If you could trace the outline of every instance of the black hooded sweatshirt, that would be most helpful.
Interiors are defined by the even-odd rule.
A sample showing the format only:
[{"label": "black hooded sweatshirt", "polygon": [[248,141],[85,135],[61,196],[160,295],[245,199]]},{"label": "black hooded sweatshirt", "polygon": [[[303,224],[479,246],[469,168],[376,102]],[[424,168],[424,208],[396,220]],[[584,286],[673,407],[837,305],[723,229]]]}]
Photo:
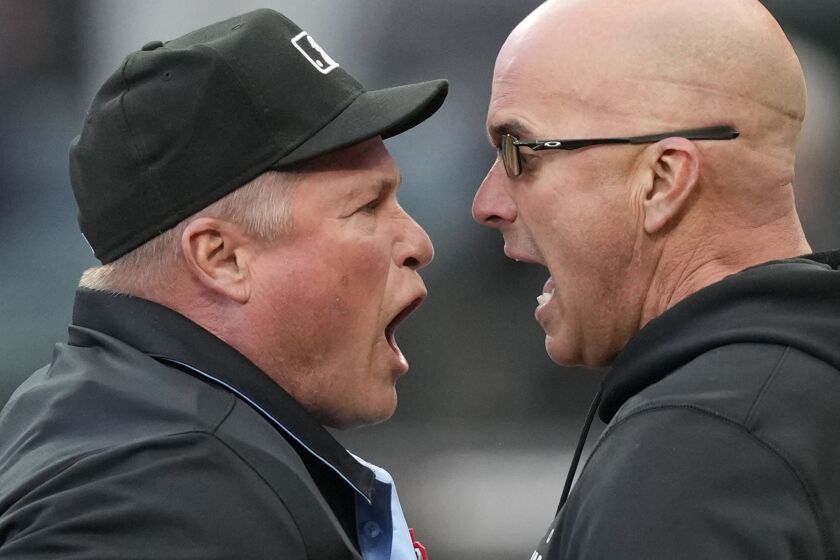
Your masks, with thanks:
[{"label": "black hooded sweatshirt", "polygon": [[598,416],[608,423],[568,499],[532,555],[532,560],[838,559],[840,552],[840,433],[840,308],[840,251],[762,264],[731,276],[688,297],[638,331],[617,358],[603,384]]}]

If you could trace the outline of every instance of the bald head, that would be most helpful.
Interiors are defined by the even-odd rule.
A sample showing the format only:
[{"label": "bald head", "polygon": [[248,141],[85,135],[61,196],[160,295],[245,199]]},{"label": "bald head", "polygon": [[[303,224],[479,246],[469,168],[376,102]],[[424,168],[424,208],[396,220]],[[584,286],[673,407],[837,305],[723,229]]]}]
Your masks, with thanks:
[{"label": "bald head", "polygon": [[[641,134],[673,129],[729,124],[736,126],[743,134],[737,146],[749,160],[747,167],[773,170],[772,183],[792,179],[793,159],[806,103],[804,79],[797,57],[778,24],[760,3],[754,0],[633,0],[549,0],[522,22],[509,37],[499,55],[494,78],[494,103],[499,107],[522,100],[523,84],[530,83],[532,101],[552,106],[550,132],[567,136]],[[731,157],[733,146],[708,145],[710,151],[726,149]]]},{"label": "bald head", "polygon": [[[691,293],[754,264],[811,252],[797,217],[793,195],[794,155],[806,105],[804,78],[797,57],[779,25],[757,0],[547,0],[512,32],[497,58],[487,124],[491,142],[498,147],[505,134],[526,142],[517,149],[518,173],[511,170],[510,140],[506,159],[499,157],[477,190],[472,213],[479,222],[502,231],[507,256],[544,265],[551,275],[536,316],[546,332],[546,347],[552,359],[561,364],[606,365],[638,329]],[[527,141],[582,139],[649,135],[716,126],[732,126],[740,132],[738,139],[693,141],[676,135],[641,145],[597,145],[569,151],[529,149]]]}]

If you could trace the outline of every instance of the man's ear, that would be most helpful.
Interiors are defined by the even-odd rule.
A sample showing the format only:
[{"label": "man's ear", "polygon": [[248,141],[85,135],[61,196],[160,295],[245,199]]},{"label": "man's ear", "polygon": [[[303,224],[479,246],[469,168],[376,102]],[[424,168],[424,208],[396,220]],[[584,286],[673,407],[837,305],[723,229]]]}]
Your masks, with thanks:
[{"label": "man's ear", "polygon": [[218,219],[202,217],[190,222],[186,227],[181,238],[181,245],[188,269],[195,278],[208,289],[239,303],[246,303],[250,297],[251,283],[251,263],[249,247],[250,238],[235,225]]},{"label": "man's ear", "polygon": [[646,187],[644,202],[644,229],[649,234],[655,234],[676,220],[681,212],[686,206],[690,196],[697,187],[700,175],[701,157],[699,150],[691,141],[683,138],[669,138],[659,142],[646,151],[650,155],[649,177],[651,181]]}]

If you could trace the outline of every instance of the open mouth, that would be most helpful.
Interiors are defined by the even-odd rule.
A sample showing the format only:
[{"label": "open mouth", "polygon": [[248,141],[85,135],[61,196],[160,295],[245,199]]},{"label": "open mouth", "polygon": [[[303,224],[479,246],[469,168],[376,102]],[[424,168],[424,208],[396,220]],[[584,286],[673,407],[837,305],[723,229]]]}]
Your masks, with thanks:
[{"label": "open mouth", "polygon": [[388,342],[397,354],[402,354],[396,342],[395,335],[396,330],[399,324],[403,321],[415,310],[419,307],[423,300],[423,298],[417,298],[399,312],[387,326],[385,330],[385,335]]},{"label": "open mouth", "polygon": [[542,306],[549,302],[555,291],[555,285],[552,277],[549,277],[543,288],[543,293],[537,297],[538,303]]}]

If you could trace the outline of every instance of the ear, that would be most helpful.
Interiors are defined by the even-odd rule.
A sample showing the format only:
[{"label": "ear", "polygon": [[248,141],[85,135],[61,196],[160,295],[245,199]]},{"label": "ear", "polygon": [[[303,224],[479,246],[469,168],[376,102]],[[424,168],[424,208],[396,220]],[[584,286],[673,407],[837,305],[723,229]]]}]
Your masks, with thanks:
[{"label": "ear", "polygon": [[195,278],[208,289],[242,304],[250,299],[251,281],[249,238],[234,224],[211,218],[201,217],[190,222],[186,227],[181,238],[181,245],[188,269]]},{"label": "ear", "polygon": [[646,187],[644,202],[644,229],[649,234],[655,234],[677,219],[680,213],[686,206],[689,198],[696,188],[700,177],[701,159],[700,152],[692,142],[683,138],[667,138],[650,147],[650,182]]}]

